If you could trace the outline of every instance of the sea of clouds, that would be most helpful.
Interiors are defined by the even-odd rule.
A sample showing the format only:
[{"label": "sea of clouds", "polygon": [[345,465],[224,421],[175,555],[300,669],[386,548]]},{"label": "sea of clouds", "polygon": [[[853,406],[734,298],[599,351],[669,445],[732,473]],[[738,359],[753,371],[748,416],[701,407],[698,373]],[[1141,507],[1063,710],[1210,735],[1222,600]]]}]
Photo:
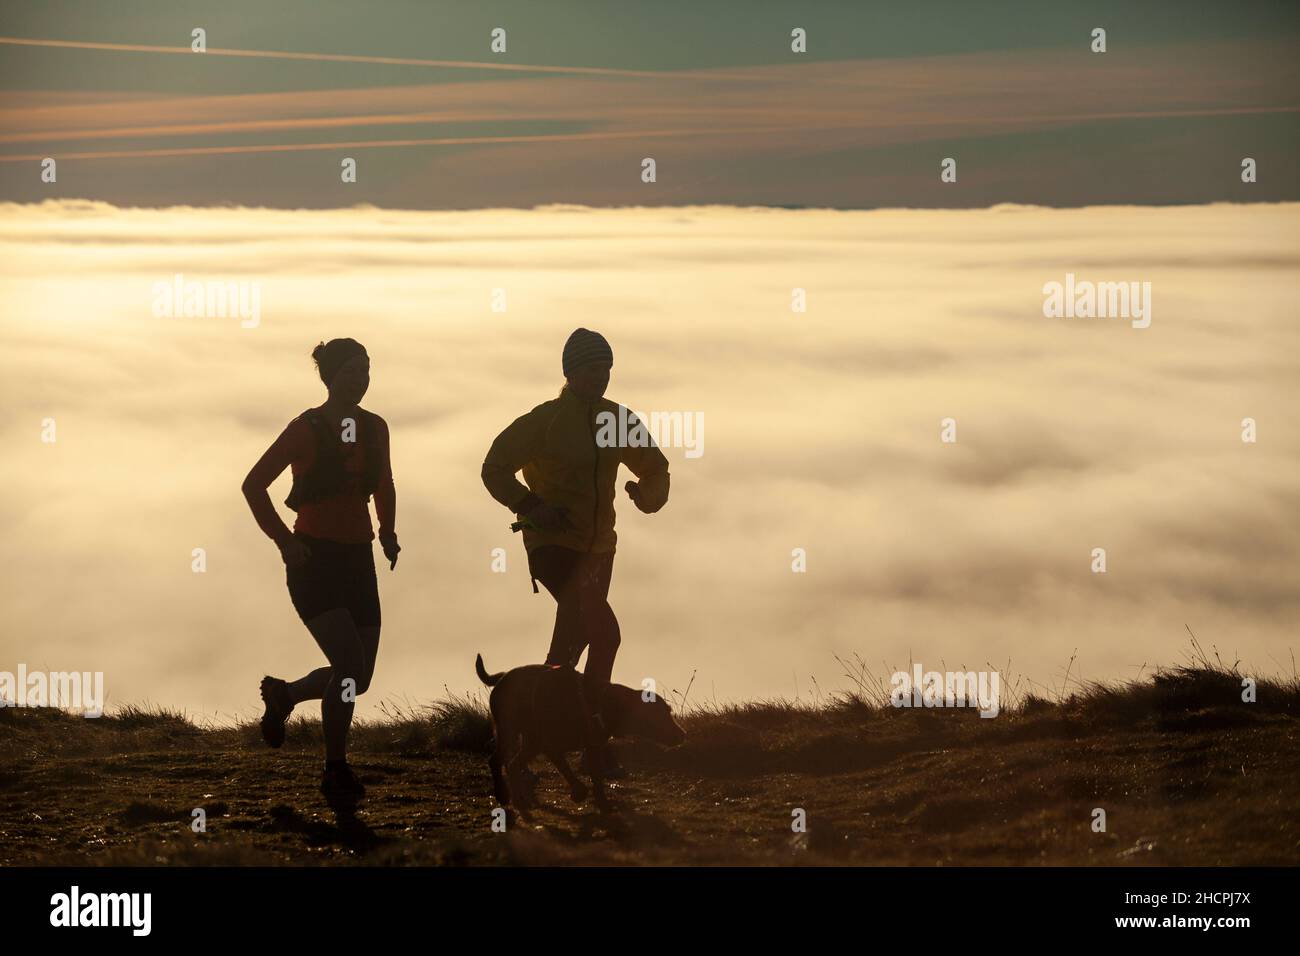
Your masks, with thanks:
[{"label": "sea of clouds", "polygon": [[[1005,670],[1003,683],[1059,689],[1069,679],[1127,678],[1186,659],[1188,632],[1259,673],[1291,673],[1298,589],[1300,333],[1294,302],[1300,267],[1300,208],[1296,204],[1149,208],[829,211],[712,207],[453,212],[124,209],[84,201],[0,206],[0,338],[5,486],[0,512],[5,627],[0,630],[0,669],[104,671],[109,704],[155,702],[219,721],[254,714],[262,674],[297,677],[322,661],[286,596],[278,554],[251,519],[238,488],[247,469],[294,415],[324,398],[308,355],[316,341],[349,334],[370,349],[374,382],[364,405],[386,417],[392,432],[402,556],[396,571],[379,570],[385,622],[376,677],[362,713],[389,699],[415,704],[473,688],[476,651],[493,670],[542,659],[550,637],[552,600],[530,590],[521,544],[478,480],[484,451],[509,420],[558,393],[563,339],[578,325],[603,331],[616,354],[609,396],[636,409],[702,412],[706,423],[705,455],[668,448],[674,488],[667,508],[645,517],[620,494],[620,544],[611,597],[624,633],[614,679],[685,691],[697,702],[797,696],[809,701],[852,687],[837,659],[859,654],[879,679],[908,664]],[[1096,281],[1150,281],[1153,322],[1044,318],[1042,286],[1070,274]],[[184,279],[261,282],[261,319],[155,316],[155,285]],[[1106,548],[1108,573],[1091,573],[1093,548]],[[807,573],[791,573],[793,548],[807,549]],[[492,549],[506,549],[508,573],[492,573]],[[940,442],[942,419],[956,419],[957,442]],[[191,572],[192,549],[206,549],[207,573]],[[1245,417],[1257,420],[1258,442],[1240,440]],[[806,289],[807,312],[791,311],[792,289]],[[42,420],[55,419],[57,441],[42,442]],[[505,290],[506,312],[492,311],[495,289]]]}]

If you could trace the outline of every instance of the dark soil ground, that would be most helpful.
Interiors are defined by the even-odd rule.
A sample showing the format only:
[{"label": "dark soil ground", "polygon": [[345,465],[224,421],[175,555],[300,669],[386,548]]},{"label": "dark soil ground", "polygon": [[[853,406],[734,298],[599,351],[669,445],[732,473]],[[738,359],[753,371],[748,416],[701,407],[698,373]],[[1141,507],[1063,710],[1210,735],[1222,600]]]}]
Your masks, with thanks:
[{"label": "dark soil ground", "polygon": [[[354,728],[352,762],[370,791],[355,815],[336,815],[318,793],[321,746],[318,720],[295,719],[283,750],[266,750],[255,726],[201,729],[174,712],[130,708],[92,721],[51,710],[0,709],[0,865],[378,864],[534,864],[1175,865],[1300,864],[1300,693],[1295,682],[1260,682],[1257,703],[1241,702],[1241,675],[1218,667],[1167,670],[1142,683],[1089,687],[1054,702],[1029,697],[990,720],[967,710],[898,710],[852,696],[815,709],[779,703],[686,712],[687,744],[672,750],[625,740],[615,745],[631,775],[612,792],[616,806],[607,814],[572,802],[556,771],[539,762],[539,795],[547,806],[501,833],[492,830],[494,802],[485,758],[492,731],[480,704],[462,700]],[[795,809],[806,811],[807,833],[792,832]],[[206,813],[206,833],[191,830],[195,807]],[[1096,807],[1106,811],[1105,833],[1092,829]]]}]

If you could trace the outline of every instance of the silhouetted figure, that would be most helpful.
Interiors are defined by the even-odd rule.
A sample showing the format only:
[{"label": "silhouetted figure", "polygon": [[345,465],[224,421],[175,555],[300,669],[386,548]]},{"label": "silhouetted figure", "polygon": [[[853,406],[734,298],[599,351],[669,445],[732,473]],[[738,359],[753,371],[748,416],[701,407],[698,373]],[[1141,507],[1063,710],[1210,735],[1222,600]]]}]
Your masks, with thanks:
[{"label": "silhouetted figure", "polygon": [[[374,495],[381,547],[394,569],[400,549],[394,532],[395,494],[390,464],[388,427],[382,418],[358,406],[370,383],[370,361],[362,344],[345,337],[317,345],[312,354],[329,395],[325,402],[294,419],[253,467],[241,487],[259,527],[276,543],[285,565],[288,590],[295,608],[330,663],[291,683],[268,675],[260,687],[266,709],[260,725],[266,743],[276,749],[284,742],[286,722],[296,703],[320,698],[326,757],[321,790],[329,799],[356,800],[365,792],[346,761],[346,742],[356,697],[368,690],[375,664],[381,621],[368,501]],[[298,514],[292,531],[283,523],[266,490],[287,466],[292,469],[293,485],[285,504]]]},{"label": "silhouetted figure", "polygon": [[[614,442],[602,448],[597,440],[603,425],[596,418],[604,413],[619,421],[620,406],[604,397],[612,365],[612,349],[599,333],[580,328],[571,334],[563,349],[562,366],[566,381],[557,398],[540,405],[514,421],[493,442],[482,468],[482,479],[492,497],[520,516],[534,589],[539,580],[558,603],[547,663],[575,667],[585,647],[589,649],[583,683],[584,697],[602,744],[586,758],[602,760],[602,771],[617,773],[604,742],[608,737],[600,716],[602,699],[621,639],[618,622],[607,600],[616,545],[614,501],[618,466],[624,464],[640,479],[624,484],[629,497],[643,513],[656,513],[667,501],[669,490],[668,461],[652,440],[640,445]],[[522,469],[524,484],[515,477]]]}]

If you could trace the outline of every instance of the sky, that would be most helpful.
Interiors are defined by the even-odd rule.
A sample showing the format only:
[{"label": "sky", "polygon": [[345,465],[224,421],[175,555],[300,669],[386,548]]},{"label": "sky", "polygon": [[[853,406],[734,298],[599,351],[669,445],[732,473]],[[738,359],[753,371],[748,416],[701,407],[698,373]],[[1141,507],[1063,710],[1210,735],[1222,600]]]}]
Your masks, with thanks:
[{"label": "sky", "polygon": [[[1297,609],[1298,338],[1294,315],[1300,209],[1296,204],[1142,208],[832,211],[723,208],[422,211],[120,210],[105,204],[0,207],[0,374],[7,491],[0,506],[7,626],[0,631],[0,661],[46,670],[103,670],[110,702],[160,702],[212,720],[254,715],[261,674],[296,677],[318,665],[318,652],[290,606],[278,553],[250,516],[238,488],[247,469],[293,416],[324,398],[308,354],[317,339],[351,334],[368,346],[374,380],[365,404],[390,423],[402,554],[396,571],[379,571],[385,623],[376,677],[362,713],[384,700],[419,703],[475,688],[474,654],[495,670],[541,658],[549,641],[553,602],[532,592],[510,514],[487,495],[478,472],[491,438],[515,417],[558,392],[562,341],[579,322],[607,334],[615,355],[610,397],[635,409],[700,413],[706,422],[701,456],[668,447],[673,496],[660,514],[643,516],[621,497],[612,599],[624,632],[614,679],[636,686],[646,676],[701,703],[782,697],[810,700],[852,687],[836,659],[859,655],[877,676],[917,662],[1002,671],[1057,690],[1070,679],[1130,678],[1185,659],[1189,634],[1261,673],[1289,673]],[[261,282],[261,315],[252,329],[233,317],[155,317],[154,284],[185,278]],[[1077,280],[1151,282],[1150,321],[1044,317],[1045,284]],[[206,549],[207,571],[192,572],[192,549]],[[792,289],[806,290],[807,312],[792,312]],[[792,572],[792,549],[805,549],[807,572]],[[1096,547],[1106,548],[1107,573],[1091,571]],[[1241,441],[1245,417],[1257,421],[1257,442]],[[955,420],[956,442],[941,442],[943,419]],[[55,419],[57,441],[41,441],[44,419]],[[494,548],[505,549],[506,573],[492,571]],[[506,312],[492,312],[494,289],[505,290]]]},{"label": "sky", "polygon": [[[1036,2],[746,3],[356,3],[331,0],[220,4],[146,2],[130,6],[57,1],[3,6],[0,40],[0,199],[93,198],[124,206],[225,205],[324,209],[362,204],[405,209],[529,208],[544,204],[976,208],[1006,202],[1062,206],[1300,200],[1300,7],[1290,2],[1095,2],[1080,6]],[[1257,160],[1257,182],[1240,182],[1242,158]],[[207,53],[191,52],[191,30],[206,30]],[[40,161],[58,162],[57,182],[42,181]],[[943,159],[956,160],[956,182],[940,182]],[[356,182],[342,182],[343,159],[357,162]],[[793,53],[791,31],[806,33],[806,53]],[[1106,52],[1091,51],[1096,27],[1106,31]],[[642,182],[644,159],[655,159],[655,182]],[[489,48],[496,28],[505,30],[505,51]]]},{"label": "sky", "polygon": [[[385,624],[379,667],[361,711],[473,690],[476,651],[495,669],[540,659],[550,639],[551,601],[530,591],[521,545],[477,477],[490,439],[513,418],[558,392],[562,342],[577,325],[604,331],[616,353],[611,397],[645,413],[678,411],[704,420],[703,455],[668,447],[674,493],[664,512],[644,517],[623,501],[612,597],[625,634],[614,678],[634,685],[647,676],[695,701],[820,698],[853,685],[839,659],[858,657],[878,677],[910,662],[1001,670],[1047,690],[1077,679],[1130,678],[1185,659],[1190,634],[1262,673],[1290,673],[1298,556],[1295,290],[1300,254],[1300,7],[1288,2],[897,3],[553,3],[147,2],[124,6],[56,1],[0,4],[0,389],[5,481],[0,669],[104,670],[111,704],[157,702],[217,722],[253,715],[261,674],[295,678],[321,662],[288,600],[278,556],[246,511],[239,481],[288,420],[324,398],[308,356],[316,341],[346,334],[367,344],[375,379],[366,403],[392,427],[402,561],[379,576]],[[1045,285],[1081,281],[1151,283],[1151,323],[1044,316]],[[259,319],[155,315],[155,285],[185,280],[257,284]],[[206,30],[207,52],[190,51],[194,28]],[[1094,548],[1106,549],[1107,572],[1092,573]]]}]

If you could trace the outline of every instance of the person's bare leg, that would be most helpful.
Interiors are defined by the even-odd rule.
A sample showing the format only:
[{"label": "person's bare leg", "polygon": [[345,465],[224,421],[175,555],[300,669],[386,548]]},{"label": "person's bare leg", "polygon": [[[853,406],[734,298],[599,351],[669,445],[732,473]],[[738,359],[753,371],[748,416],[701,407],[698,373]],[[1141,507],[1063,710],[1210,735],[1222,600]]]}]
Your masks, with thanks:
[{"label": "person's bare leg", "polygon": [[[287,684],[290,698],[295,705],[310,700],[322,699],[331,678],[331,668],[327,666],[318,668],[298,679]],[[365,654],[366,666],[363,679],[358,679],[357,695],[365,692],[373,675],[379,640],[380,627],[378,625],[357,628]]]},{"label": "person's bare leg", "polygon": [[602,700],[611,679],[613,666],[621,641],[620,628],[614,612],[607,599],[612,572],[613,559],[611,555],[590,556],[584,564],[580,581],[582,643],[586,646],[587,658],[583,673],[583,693],[591,719],[594,737],[584,755],[584,767],[594,778],[598,806],[604,801],[603,777],[621,777],[623,773],[608,746],[609,734],[603,719]]},{"label": "person's bare leg", "polygon": [[347,734],[353,716],[355,695],[361,692],[363,677],[368,686],[365,646],[349,611],[341,607],[320,614],[307,623],[307,627],[330,662],[329,679],[321,695],[322,721],[327,761],[345,759]]},{"label": "person's bare leg", "polygon": [[620,627],[615,614],[607,599],[612,576],[613,554],[605,555],[593,555],[581,566],[579,579],[581,644],[587,648],[587,659],[583,674],[584,692],[592,714],[599,714],[604,691],[610,682],[615,658],[621,643]]},{"label": "person's bare leg", "polygon": [[290,699],[295,705],[309,700],[317,700],[323,697],[331,677],[331,668],[327,666],[315,669],[300,679],[287,683]]},{"label": "person's bare leg", "polygon": [[357,692],[358,696],[366,692],[369,688],[375,668],[381,628],[379,624],[358,627],[358,635],[360,639],[364,656],[364,667],[362,675],[358,680]]},{"label": "person's bare leg", "polygon": [[545,662],[548,664],[575,667],[584,645],[582,641],[581,600],[578,590],[571,582],[567,582],[565,587],[553,595],[557,602],[552,640]]},{"label": "person's bare leg", "polygon": [[619,624],[613,610],[605,600],[589,608],[583,614],[587,660],[584,672],[584,694],[593,713],[599,713],[604,692],[611,680],[614,662],[621,643],[621,634]]}]

